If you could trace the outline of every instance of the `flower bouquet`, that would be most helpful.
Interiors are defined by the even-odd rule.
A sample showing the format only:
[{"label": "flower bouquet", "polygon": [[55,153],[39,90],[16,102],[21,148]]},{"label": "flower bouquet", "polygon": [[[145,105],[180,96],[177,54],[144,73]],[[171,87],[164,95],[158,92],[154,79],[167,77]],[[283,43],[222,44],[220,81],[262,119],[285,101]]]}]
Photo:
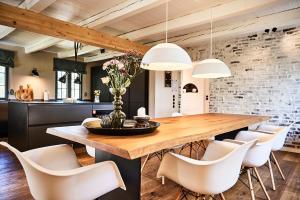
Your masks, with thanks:
[{"label": "flower bouquet", "polygon": [[110,93],[115,97],[113,102],[114,106],[114,111],[110,113],[111,120],[111,128],[122,128],[124,122],[126,118],[126,114],[122,110],[123,101],[122,103],[122,97],[126,92],[126,88],[130,86],[135,77],[143,71],[140,67],[141,59],[141,55],[134,53],[129,53],[122,56],[116,57],[109,61],[103,64],[103,70],[107,70],[106,71],[108,75],[105,77],[101,78],[102,83],[108,86]]}]

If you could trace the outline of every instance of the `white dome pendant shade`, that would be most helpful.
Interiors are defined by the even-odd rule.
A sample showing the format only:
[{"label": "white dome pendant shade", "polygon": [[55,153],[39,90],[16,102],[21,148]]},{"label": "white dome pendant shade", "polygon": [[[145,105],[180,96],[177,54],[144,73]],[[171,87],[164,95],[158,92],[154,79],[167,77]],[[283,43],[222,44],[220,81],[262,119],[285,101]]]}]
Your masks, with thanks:
[{"label": "white dome pendant shade", "polygon": [[197,78],[214,78],[227,77],[231,76],[231,72],[227,65],[223,62],[221,60],[215,59],[207,59],[193,63],[194,69],[192,73],[192,77]]},{"label": "white dome pendant shade", "polygon": [[211,29],[210,36],[211,34],[210,41],[210,56],[211,58],[203,60],[203,61],[194,62],[193,65],[194,68],[192,73],[192,77],[197,78],[216,78],[227,77],[231,76],[231,72],[227,65],[222,61],[221,60],[212,58],[212,8],[210,11],[211,22],[210,20],[211,25]]},{"label": "white dome pendant shade", "polygon": [[143,58],[141,63],[142,63],[141,67],[148,70],[165,71],[170,71],[183,70],[187,69],[192,68],[192,62],[190,57],[186,51],[179,46],[175,44],[171,43],[161,43],[154,46],[149,50],[146,53]]},{"label": "white dome pendant shade", "polygon": [[168,1],[166,1],[166,22],[165,43],[161,43],[154,46],[147,51],[142,60],[141,64],[141,68],[149,70],[162,71],[172,71],[183,70],[187,69],[192,68],[192,62],[190,57],[186,51],[184,49],[177,45],[173,43],[168,43],[167,39],[168,37]]}]

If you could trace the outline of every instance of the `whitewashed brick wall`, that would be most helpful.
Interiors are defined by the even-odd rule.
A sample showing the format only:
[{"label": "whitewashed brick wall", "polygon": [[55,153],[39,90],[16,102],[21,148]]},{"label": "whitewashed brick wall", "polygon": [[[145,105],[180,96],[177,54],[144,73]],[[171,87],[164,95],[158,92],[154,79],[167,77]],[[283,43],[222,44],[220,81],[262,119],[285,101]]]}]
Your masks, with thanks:
[{"label": "whitewashed brick wall", "polygon": [[[300,27],[297,28],[290,28],[268,33],[259,33],[239,38],[215,42],[213,47],[214,57],[218,58],[225,62],[230,68],[233,76],[228,78],[210,79],[210,111],[213,112],[266,115],[272,116],[268,123],[278,125],[287,125],[295,121],[300,121]],[[292,147],[300,150],[300,123],[292,126],[285,143],[285,147]],[[207,46],[196,48],[187,48],[193,60],[201,60],[208,57]]]}]

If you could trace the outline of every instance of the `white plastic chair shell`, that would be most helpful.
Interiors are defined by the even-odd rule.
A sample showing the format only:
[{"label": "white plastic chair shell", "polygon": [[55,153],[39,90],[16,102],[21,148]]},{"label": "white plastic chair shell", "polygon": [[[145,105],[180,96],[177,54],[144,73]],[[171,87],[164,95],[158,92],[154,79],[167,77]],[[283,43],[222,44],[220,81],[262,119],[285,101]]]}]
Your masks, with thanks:
[{"label": "white plastic chair shell", "polygon": [[59,145],[41,148],[28,151],[22,153],[5,142],[0,142],[0,144],[6,147],[16,155],[24,169],[29,187],[31,193],[34,199],[43,200],[61,199],[66,200],[91,200],[96,198],[119,187],[125,190],[126,188],[119,171],[115,163],[111,161],[107,161],[83,167],[81,167],[72,148],[68,145]]},{"label": "white plastic chair shell", "polygon": [[235,138],[235,140],[243,141],[247,142],[252,140],[257,139],[258,141],[255,146],[254,146],[249,150],[244,159],[243,164],[244,166],[251,167],[259,167],[263,165],[268,161],[274,141],[276,135],[274,134],[270,135],[266,134],[261,134],[260,132],[248,131],[240,131]]},{"label": "white plastic chair shell", "polygon": [[255,140],[243,145],[239,145],[220,141],[213,141],[209,144],[202,160],[196,160],[173,153],[167,153],[164,157],[159,168],[157,175],[158,178],[162,177],[166,177],[194,192],[202,194],[219,194],[229,189],[237,182],[242,162],[247,151],[255,142]]},{"label": "white plastic chair shell", "polygon": [[283,146],[288,132],[289,132],[290,126],[283,126],[265,125],[259,125],[255,131],[259,131],[271,134],[274,134],[279,133],[276,138],[274,142],[272,147],[272,151],[277,151],[281,149],[282,149]]}]

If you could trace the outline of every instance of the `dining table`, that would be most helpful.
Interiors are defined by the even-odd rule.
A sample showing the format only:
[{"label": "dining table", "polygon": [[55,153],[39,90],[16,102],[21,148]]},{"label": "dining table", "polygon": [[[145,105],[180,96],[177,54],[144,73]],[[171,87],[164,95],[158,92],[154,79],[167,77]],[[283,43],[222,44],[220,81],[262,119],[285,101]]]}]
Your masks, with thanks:
[{"label": "dining table", "polygon": [[213,137],[217,140],[227,139],[228,138],[233,139],[238,132],[242,130],[247,130],[249,126],[266,121],[271,118],[267,116],[248,115],[215,113],[207,113],[203,114],[151,119],[152,121],[159,122],[160,126],[153,132],[148,134],[127,136],[114,136],[94,134],[88,131],[88,129],[81,125],[75,126],[68,126],[48,128],[46,132],[52,135],[95,148],[95,162],[100,162],[110,160],[114,161],[117,165],[126,186],[126,190],[116,189],[102,196],[101,199],[108,200],[137,200],[141,199],[141,157],[166,149],[170,149],[176,146],[208,139]]}]

